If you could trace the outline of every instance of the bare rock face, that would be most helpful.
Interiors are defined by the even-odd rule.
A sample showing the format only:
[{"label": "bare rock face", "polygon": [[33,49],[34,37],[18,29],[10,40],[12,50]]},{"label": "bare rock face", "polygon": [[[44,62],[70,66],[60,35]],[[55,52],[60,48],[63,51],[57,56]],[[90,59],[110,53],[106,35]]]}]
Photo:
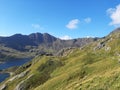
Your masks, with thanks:
[{"label": "bare rock face", "polygon": [[110,51],[111,49],[112,48],[108,46],[108,48],[106,45],[105,50],[106,51]]},{"label": "bare rock face", "polygon": [[98,43],[96,47],[95,46],[94,50],[98,50],[104,47],[105,45],[105,43],[100,43],[102,42]]}]

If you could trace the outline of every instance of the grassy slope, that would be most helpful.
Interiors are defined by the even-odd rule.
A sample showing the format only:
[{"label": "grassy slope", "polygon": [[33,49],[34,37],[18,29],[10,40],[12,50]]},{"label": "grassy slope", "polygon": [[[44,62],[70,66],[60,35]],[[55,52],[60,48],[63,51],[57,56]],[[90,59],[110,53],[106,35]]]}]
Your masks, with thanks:
[{"label": "grassy slope", "polygon": [[[67,56],[60,57],[56,57],[44,56],[37,57],[31,62],[31,66],[27,67],[26,66],[21,69],[23,70],[19,70],[22,68],[20,68],[15,72],[19,71],[18,74],[21,71],[28,71],[28,72],[24,77],[18,78],[10,82],[7,82],[7,88],[4,90],[12,90],[22,81],[24,81],[23,84],[22,83],[24,89],[22,90],[120,90],[120,65],[119,61],[120,55],[119,56],[120,51],[119,44],[120,46],[120,41],[118,37],[114,34],[112,36],[110,35],[104,39],[98,41],[81,49],[72,49]],[[96,48],[101,45],[103,47]]]},{"label": "grassy slope", "polygon": [[[86,47],[83,51],[78,50],[73,52],[73,53],[66,58],[64,58],[65,63],[66,62],[64,66],[55,70],[51,75],[52,78],[42,85],[41,85],[34,90],[38,90],[76,90],[114,90],[120,90],[120,67],[119,60],[118,62],[119,56],[114,54],[117,52],[119,52],[120,48],[119,49],[120,40],[113,37],[113,39],[111,43],[107,38],[104,40],[100,40],[100,42],[105,42],[106,44],[106,46],[98,50],[94,50],[93,48],[97,45],[97,43],[91,46]],[[111,47],[111,50],[105,51],[105,49],[107,46]]]}]

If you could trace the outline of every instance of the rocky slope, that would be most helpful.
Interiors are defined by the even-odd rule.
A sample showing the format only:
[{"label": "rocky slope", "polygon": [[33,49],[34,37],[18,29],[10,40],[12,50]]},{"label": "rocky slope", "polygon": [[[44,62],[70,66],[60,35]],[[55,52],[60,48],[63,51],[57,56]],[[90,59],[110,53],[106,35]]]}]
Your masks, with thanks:
[{"label": "rocky slope", "polygon": [[27,63],[24,65],[19,67],[10,78],[7,79],[7,80],[0,84],[0,89],[3,90],[120,90],[120,46],[119,48],[120,42],[120,29],[119,29],[113,33],[111,33],[107,36],[81,48],[72,48],[64,49],[64,50],[60,52],[61,56],[38,56],[31,61],[32,62]]}]

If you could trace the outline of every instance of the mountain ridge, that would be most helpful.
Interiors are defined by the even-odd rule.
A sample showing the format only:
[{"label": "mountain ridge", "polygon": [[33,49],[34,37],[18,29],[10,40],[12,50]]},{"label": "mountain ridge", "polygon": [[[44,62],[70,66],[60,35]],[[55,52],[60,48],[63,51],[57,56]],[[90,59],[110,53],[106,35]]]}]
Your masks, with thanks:
[{"label": "mountain ridge", "polygon": [[[8,37],[0,37],[0,47],[3,47],[1,48],[0,48],[0,52],[1,56],[3,56],[11,57],[12,54],[12,58],[13,57],[18,57],[16,56],[18,55],[13,55],[13,53],[18,53],[18,52],[22,53],[31,55],[33,58],[35,55],[39,55],[45,53],[43,54],[48,53],[57,54],[57,52],[64,48],[75,47],[81,47],[95,41],[99,39],[100,38],[82,38],[67,40],[62,40],[51,35],[47,33],[40,33],[36,32],[38,33],[33,33],[28,35],[16,34],[13,35]],[[16,52],[11,53],[13,52],[12,51],[16,51]],[[21,55],[23,54],[19,54],[18,56]],[[11,55],[7,56],[9,55],[7,54],[11,54]],[[9,50],[13,50],[11,51]],[[32,52],[32,56],[31,54]],[[6,49],[7,48],[9,49]]]},{"label": "mountain ridge", "polygon": [[[50,55],[54,54],[54,55],[58,54],[59,56],[58,52],[63,49],[64,51],[64,48],[71,48],[78,47],[82,47],[93,42],[98,41],[102,39],[107,38],[105,37],[101,38],[96,38],[98,37],[92,38],[80,38],[68,40],[62,40],[51,35],[47,33],[43,33],[43,34],[38,32],[36,33],[32,33],[28,35],[17,34],[11,35],[13,36],[4,37],[0,36],[0,55],[1,55],[0,57],[5,57],[5,59],[1,58],[0,59],[1,60],[5,60],[11,58],[18,58],[27,56],[28,57],[33,57],[37,55],[42,55],[46,53],[46,54],[50,54]],[[111,35],[114,37],[116,37],[117,34],[118,38],[120,36],[116,33],[119,33],[120,29],[120,28],[117,28],[111,32],[107,37],[110,37],[111,37]]]},{"label": "mountain ridge", "polygon": [[92,42],[82,47],[71,48],[65,49],[60,52],[61,56],[46,56],[48,55],[40,56],[36,56],[32,61],[25,64],[21,66],[14,71],[13,72],[12,76],[7,79],[2,83],[0,84],[0,88],[2,88],[2,90],[48,90],[120,90],[120,84],[119,86],[120,80],[120,46],[119,48],[120,42],[120,33],[117,32],[110,34],[105,37],[98,40],[94,42]]}]

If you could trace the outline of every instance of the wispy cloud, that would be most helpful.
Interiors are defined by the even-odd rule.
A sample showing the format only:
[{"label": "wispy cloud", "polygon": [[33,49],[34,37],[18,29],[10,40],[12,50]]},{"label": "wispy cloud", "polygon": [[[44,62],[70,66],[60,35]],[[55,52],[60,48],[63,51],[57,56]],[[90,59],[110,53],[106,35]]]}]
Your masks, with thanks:
[{"label": "wispy cloud", "polygon": [[84,22],[89,23],[90,23],[92,19],[89,17],[87,18],[86,19],[85,17]]},{"label": "wispy cloud", "polygon": [[69,22],[66,26],[68,29],[74,29],[78,28],[78,23],[80,22],[79,19],[74,19],[70,21]]},{"label": "wispy cloud", "polygon": [[107,12],[112,20],[109,24],[109,25],[120,26],[120,4],[118,5],[114,8],[109,8],[107,11]]},{"label": "wispy cloud", "polygon": [[38,24],[32,24],[32,26],[34,29],[38,29],[42,30],[45,29]]},{"label": "wispy cloud", "polygon": [[70,36],[66,35],[59,38],[63,40],[68,40],[72,39]]},{"label": "wispy cloud", "polygon": [[84,38],[95,38],[95,36],[87,36]]}]

